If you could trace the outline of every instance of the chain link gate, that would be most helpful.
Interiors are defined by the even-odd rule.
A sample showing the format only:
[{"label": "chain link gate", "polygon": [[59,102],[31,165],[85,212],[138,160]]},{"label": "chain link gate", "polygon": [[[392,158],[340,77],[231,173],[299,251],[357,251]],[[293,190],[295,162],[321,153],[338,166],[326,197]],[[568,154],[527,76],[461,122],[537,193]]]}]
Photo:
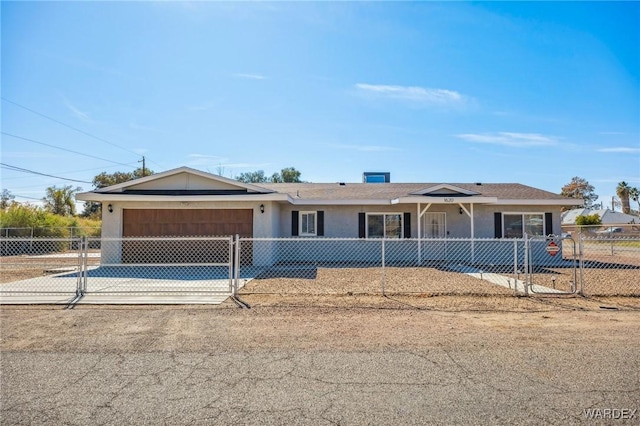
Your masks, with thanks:
[{"label": "chain link gate", "polygon": [[82,268],[82,238],[69,238],[21,237],[0,237],[0,273],[2,277],[0,284],[0,300],[4,303],[48,303],[67,304],[78,298],[80,272]]},{"label": "chain link gate", "polygon": [[566,295],[583,294],[582,264],[579,247],[571,237],[558,235],[538,236],[528,237],[525,233],[524,261],[525,281],[525,295],[531,294],[542,295]]}]

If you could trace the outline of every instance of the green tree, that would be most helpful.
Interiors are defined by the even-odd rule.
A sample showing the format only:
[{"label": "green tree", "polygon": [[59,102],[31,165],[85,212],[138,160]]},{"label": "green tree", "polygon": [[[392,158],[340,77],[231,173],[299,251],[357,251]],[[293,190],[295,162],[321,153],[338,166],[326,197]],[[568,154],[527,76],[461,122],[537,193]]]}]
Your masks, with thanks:
[{"label": "green tree", "polygon": [[594,214],[590,215],[579,215],[576,219],[575,223],[580,226],[595,225],[601,225],[601,219],[599,215],[597,214]]},{"label": "green tree", "polygon": [[260,170],[252,172],[242,173],[235,179],[241,182],[248,183],[297,183],[302,182],[300,179],[301,172],[292,167],[282,168],[281,172],[274,173],[269,177],[266,176],[264,171]]},{"label": "green tree", "polygon": [[129,181],[146,176],[152,175],[154,173],[152,170],[146,169],[144,171],[144,176],[142,168],[138,168],[132,172],[117,172],[111,173],[103,172],[95,176],[92,182],[95,189],[99,189],[105,187],[122,183]]},{"label": "green tree", "polygon": [[[132,172],[121,172],[119,171],[112,173],[103,172],[95,176],[92,181],[94,189],[98,189],[126,182],[146,176],[154,174],[152,170],[145,168],[144,173],[142,168],[138,168]],[[95,202],[86,202],[82,214],[83,217],[99,218],[101,215],[101,203]]]},{"label": "green tree", "polygon": [[6,189],[3,189],[0,198],[0,209],[4,210],[10,206],[15,197],[16,196],[12,195],[10,191]]},{"label": "green tree", "polygon": [[[590,208],[598,198],[594,191],[595,190],[593,186],[589,184],[587,180],[576,176],[572,178],[570,182],[563,186],[561,190],[561,195],[571,198],[582,199],[584,200],[584,208],[585,207]],[[581,203],[580,205],[573,206],[573,208],[578,208],[583,207]]]},{"label": "green tree", "polygon": [[75,208],[75,194],[83,189],[79,187],[74,187],[70,185],[59,188],[55,186],[46,188],[46,195],[43,199],[45,209],[54,214],[62,216],[74,216],[76,211]]},{"label": "green tree", "polygon": [[617,185],[616,189],[616,193],[620,199],[622,207],[622,212],[626,214],[630,214],[630,192],[632,188],[624,181],[622,181]]},{"label": "green tree", "polygon": [[280,176],[281,182],[290,183],[299,183],[301,182],[300,178],[301,174],[301,172],[297,170],[293,167],[286,167],[288,168],[283,168],[280,173]]},{"label": "green tree", "polygon": [[245,183],[264,183],[269,181],[265,174],[263,170],[257,170],[259,171],[241,173],[236,179],[237,181]]}]

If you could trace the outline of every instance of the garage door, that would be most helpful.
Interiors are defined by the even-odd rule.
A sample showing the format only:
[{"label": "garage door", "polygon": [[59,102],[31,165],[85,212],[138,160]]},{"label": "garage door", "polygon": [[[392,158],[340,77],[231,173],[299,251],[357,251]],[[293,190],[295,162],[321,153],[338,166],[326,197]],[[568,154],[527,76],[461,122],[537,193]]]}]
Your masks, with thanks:
[{"label": "garage door", "polygon": [[[176,237],[199,236],[234,236],[238,234],[242,237],[252,237],[253,217],[253,209],[185,209],[181,210],[173,209],[124,209],[123,214],[123,237]],[[221,241],[168,241],[125,241],[123,248],[123,263],[220,263],[228,261],[228,244]]]}]

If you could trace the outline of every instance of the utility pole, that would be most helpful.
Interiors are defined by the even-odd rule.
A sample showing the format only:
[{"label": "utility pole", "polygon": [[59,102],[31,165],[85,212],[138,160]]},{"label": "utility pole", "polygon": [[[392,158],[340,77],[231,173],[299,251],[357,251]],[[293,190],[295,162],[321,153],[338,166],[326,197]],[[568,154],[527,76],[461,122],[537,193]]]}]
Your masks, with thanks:
[{"label": "utility pole", "polygon": [[146,167],[145,156],[142,156],[142,161],[141,159],[142,165],[142,177],[145,177],[146,175]]}]

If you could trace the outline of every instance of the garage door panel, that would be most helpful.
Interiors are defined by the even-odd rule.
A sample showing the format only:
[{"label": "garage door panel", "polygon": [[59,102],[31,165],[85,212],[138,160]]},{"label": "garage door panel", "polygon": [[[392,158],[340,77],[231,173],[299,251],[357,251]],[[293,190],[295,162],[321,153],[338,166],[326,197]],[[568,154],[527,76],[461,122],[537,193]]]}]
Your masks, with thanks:
[{"label": "garage door panel", "polygon": [[[179,237],[202,236],[234,236],[238,234],[243,237],[253,237],[253,210],[249,209],[183,209],[124,209],[123,214],[123,237]],[[126,241],[123,245],[123,263],[223,263],[228,261],[228,249],[219,249],[220,242],[195,241],[189,242],[177,241]]]}]

